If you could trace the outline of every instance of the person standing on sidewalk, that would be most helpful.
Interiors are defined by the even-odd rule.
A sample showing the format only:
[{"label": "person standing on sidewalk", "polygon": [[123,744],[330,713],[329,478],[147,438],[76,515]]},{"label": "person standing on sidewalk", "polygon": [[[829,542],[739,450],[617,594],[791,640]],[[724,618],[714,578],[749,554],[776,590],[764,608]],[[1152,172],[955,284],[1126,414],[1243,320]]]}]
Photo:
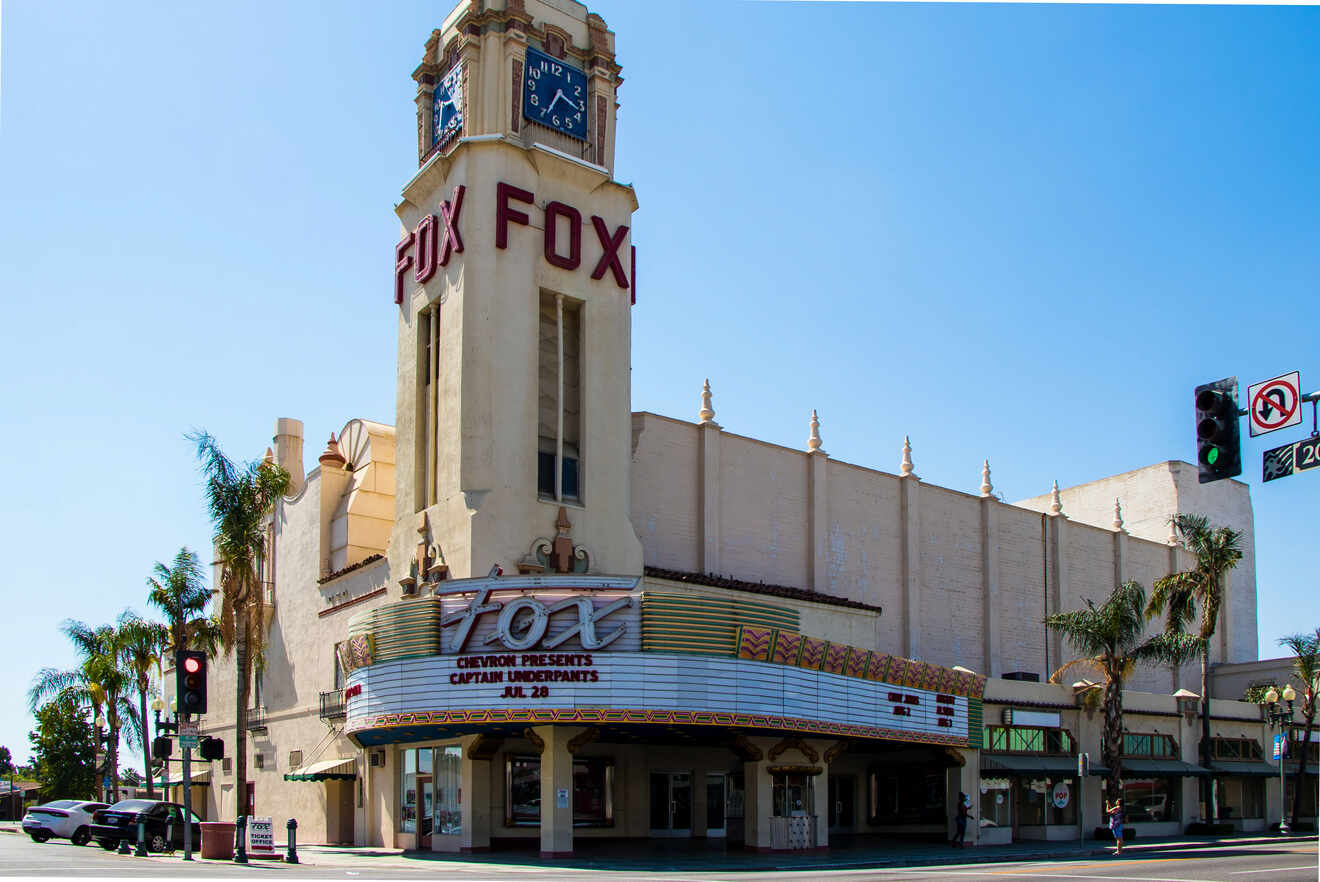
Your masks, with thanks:
[{"label": "person standing on sidewalk", "polygon": [[964,847],[968,822],[970,814],[968,807],[969,799],[965,793],[959,792],[955,819],[956,827],[956,834],[952,843],[953,847],[958,848]]},{"label": "person standing on sidewalk", "polygon": [[1121,855],[1123,844],[1123,801],[1121,795],[1112,803],[1106,803],[1106,810],[1109,820],[1109,826],[1116,843],[1116,855]]}]

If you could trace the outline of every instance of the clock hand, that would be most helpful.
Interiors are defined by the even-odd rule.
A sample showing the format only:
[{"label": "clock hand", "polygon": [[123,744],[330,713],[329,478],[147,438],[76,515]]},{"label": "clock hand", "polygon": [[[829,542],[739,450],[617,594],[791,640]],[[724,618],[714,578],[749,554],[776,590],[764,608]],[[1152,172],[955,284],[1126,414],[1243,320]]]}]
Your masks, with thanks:
[{"label": "clock hand", "polygon": [[569,103],[567,98],[563,93],[561,89],[556,89],[556,92],[551,104],[547,107],[547,111],[552,110],[558,101],[562,98]]}]

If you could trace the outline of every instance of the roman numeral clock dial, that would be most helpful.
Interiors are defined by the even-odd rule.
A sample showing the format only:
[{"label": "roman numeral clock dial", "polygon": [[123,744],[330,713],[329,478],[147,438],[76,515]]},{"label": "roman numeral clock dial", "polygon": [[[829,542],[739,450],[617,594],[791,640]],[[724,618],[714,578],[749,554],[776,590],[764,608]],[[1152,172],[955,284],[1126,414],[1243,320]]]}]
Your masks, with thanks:
[{"label": "roman numeral clock dial", "polygon": [[523,92],[523,114],[526,119],[559,131],[583,141],[587,136],[587,79],[585,73],[529,46],[526,55],[526,74]]}]

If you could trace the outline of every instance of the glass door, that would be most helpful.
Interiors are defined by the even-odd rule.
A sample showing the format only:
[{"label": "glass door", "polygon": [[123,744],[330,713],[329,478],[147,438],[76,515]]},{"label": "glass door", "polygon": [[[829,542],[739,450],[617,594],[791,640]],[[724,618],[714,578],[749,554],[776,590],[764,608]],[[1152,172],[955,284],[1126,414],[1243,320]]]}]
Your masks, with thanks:
[{"label": "glass door", "polygon": [[727,781],[725,773],[708,773],[706,777],[706,837],[711,838],[722,838],[727,835],[726,824],[726,807]]},{"label": "glass door", "polygon": [[691,835],[692,817],[692,775],[687,772],[652,772],[650,776],[650,824],[652,837],[686,837]]},{"label": "glass door", "polygon": [[829,798],[829,828],[831,832],[845,832],[853,830],[855,826],[855,802],[856,780],[854,776],[830,776],[828,780]]},{"label": "glass door", "polygon": [[432,775],[418,774],[417,779],[418,794],[420,803],[418,807],[419,814],[418,821],[418,849],[430,849],[432,845],[434,802],[434,785]]}]

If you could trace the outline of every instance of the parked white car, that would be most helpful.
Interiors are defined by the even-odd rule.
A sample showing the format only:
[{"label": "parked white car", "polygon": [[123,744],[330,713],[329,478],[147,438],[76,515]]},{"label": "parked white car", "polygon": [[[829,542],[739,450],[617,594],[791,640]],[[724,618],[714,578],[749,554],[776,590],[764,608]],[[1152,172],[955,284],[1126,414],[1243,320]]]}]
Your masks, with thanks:
[{"label": "parked white car", "polygon": [[90,828],[93,813],[108,807],[106,803],[77,800],[57,800],[28,809],[22,820],[22,829],[36,842],[43,843],[53,837],[70,839],[74,845],[82,846],[90,842]]}]

